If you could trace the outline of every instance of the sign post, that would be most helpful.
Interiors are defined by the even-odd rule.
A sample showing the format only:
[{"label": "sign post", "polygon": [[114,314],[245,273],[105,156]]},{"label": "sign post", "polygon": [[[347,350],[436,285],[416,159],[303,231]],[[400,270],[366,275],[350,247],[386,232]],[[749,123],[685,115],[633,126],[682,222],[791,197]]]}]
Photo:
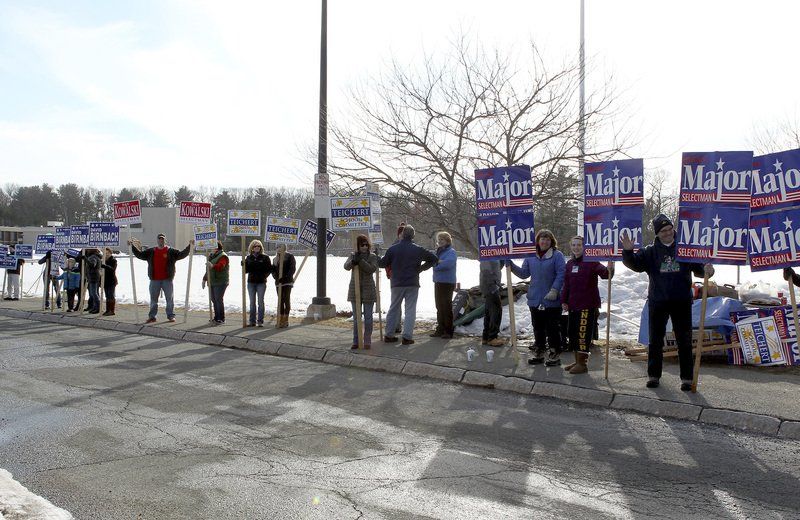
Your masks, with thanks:
[{"label": "sign post", "polygon": [[[254,237],[260,237],[261,233],[261,215],[260,210],[229,210],[227,217],[227,236],[241,236],[242,258],[243,262],[246,254],[245,237],[249,236]],[[245,269],[242,267],[242,323],[243,329],[247,324],[247,313],[245,312],[246,294],[246,276]]]},{"label": "sign post", "polygon": [[[181,224],[208,225],[211,219],[211,203],[188,201],[180,201],[178,220]],[[184,305],[183,320],[184,324],[188,321],[189,299],[193,259],[194,254],[197,247],[196,243],[190,246],[189,261]],[[209,291],[210,289],[210,277],[207,270],[207,279],[209,282]]]},{"label": "sign post", "polygon": [[133,303],[136,322],[139,323],[139,313],[136,289],[136,284],[132,249],[131,224],[142,224],[140,200],[127,201],[117,202],[113,204],[114,223],[118,225],[122,224],[126,224],[128,228],[128,252],[130,267]]},{"label": "sign post", "polygon": [[[274,216],[266,216],[265,236],[264,239],[266,243],[272,243],[290,245],[297,244],[300,228],[301,221],[298,219],[285,218]],[[281,325],[279,314],[282,307],[283,293],[282,289],[277,291],[277,301],[276,324]],[[279,253],[279,269],[278,280],[282,279],[283,273],[283,265],[284,253]],[[307,250],[302,262],[292,281],[296,279],[303,267],[311,251]]]},{"label": "sign post", "polygon": [[[194,226],[195,246],[195,250],[204,252],[215,249],[218,241],[217,227],[216,224],[211,224],[207,225]],[[211,287],[209,282],[207,285],[209,306],[209,322],[213,319]],[[206,262],[206,280],[210,281],[210,269]],[[188,285],[187,287],[187,308],[188,306]]]}]

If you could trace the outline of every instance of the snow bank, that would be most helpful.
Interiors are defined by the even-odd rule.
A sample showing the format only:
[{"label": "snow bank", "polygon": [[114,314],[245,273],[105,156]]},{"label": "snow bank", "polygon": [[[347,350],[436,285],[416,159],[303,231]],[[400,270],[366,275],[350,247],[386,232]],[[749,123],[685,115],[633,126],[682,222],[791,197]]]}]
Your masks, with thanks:
[{"label": "snow bank", "polygon": [[68,512],[55,506],[45,499],[34,494],[12,478],[12,474],[0,468],[0,520],[70,520],[74,517]]}]

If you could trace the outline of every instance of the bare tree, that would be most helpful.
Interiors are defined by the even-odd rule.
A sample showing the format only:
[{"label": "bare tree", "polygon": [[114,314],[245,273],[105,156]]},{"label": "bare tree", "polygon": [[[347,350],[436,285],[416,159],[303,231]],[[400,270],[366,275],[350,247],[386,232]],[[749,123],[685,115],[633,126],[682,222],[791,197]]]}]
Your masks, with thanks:
[{"label": "bare tree", "polygon": [[787,116],[787,117],[771,126],[763,125],[755,127],[751,141],[755,154],[759,155],[787,150],[800,148],[800,120],[795,114],[794,118]]},{"label": "bare tree", "polygon": [[[332,156],[329,163],[335,190],[358,187],[365,181],[378,182],[387,197],[412,207],[414,225],[423,228],[447,229],[472,252],[477,252],[477,240],[473,182],[475,168],[526,164],[532,166],[535,204],[548,204],[554,199],[553,184],[564,167],[577,171],[579,115],[578,98],[579,71],[577,65],[564,65],[554,72],[548,70],[536,46],[531,44],[525,56],[516,60],[499,51],[488,52],[462,38],[443,56],[425,58],[421,69],[404,68],[394,62],[387,73],[352,91],[350,108],[340,124],[332,126]],[[599,136],[616,113],[615,95],[605,83],[604,87],[587,95],[585,122],[588,136]],[[603,145],[588,139],[586,160],[604,160],[623,149],[625,139],[609,130]],[[579,186],[580,180],[573,174],[572,178]]]},{"label": "bare tree", "polygon": [[677,224],[677,215],[679,195],[672,180],[666,170],[659,169],[646,172],[644,176],[645,184],[644,194],[645,202],[643,210],[642,243],[646,245],[653,242],[655,234],[650,224],[657,214],[664,214]]}]

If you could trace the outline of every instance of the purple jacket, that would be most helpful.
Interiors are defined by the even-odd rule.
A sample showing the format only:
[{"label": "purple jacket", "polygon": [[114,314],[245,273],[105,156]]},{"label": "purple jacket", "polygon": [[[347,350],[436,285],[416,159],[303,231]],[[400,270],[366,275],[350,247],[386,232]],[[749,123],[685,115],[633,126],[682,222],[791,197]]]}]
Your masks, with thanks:
[{"label": "purple jacket", "polygon": [[609,279],[609,271],[604,265],[595,261],[584,261],[582,257],[569,259],[566,265],[564,283],[561,295],[561,302],[567,304],[570,311],[600,308],[601,302],[598,287],[598,278]]}]

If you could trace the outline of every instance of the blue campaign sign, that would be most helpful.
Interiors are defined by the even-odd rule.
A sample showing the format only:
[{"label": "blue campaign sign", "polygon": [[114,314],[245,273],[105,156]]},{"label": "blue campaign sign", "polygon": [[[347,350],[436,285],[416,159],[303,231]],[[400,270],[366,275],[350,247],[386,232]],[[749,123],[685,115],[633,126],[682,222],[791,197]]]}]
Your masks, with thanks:
[{"label": "blue campaign sign", "polygon": [[0,269],[16,269],[17,261],[16,257],[14,255],[10,255],[5,253],[0,253]]},{"label": "blue campaign sign", "polygon": [[523,258],[535,253],[535,241],[534,218],[533,209],[520,211],[506,211],[490,215],[479,216],[477,221],[479,242],[479,259],[504,259]]},{"label": "blue campaign sign", "polygon": [[612,261],[621,260],[622,252],[619,237],[626,233],[633,241],[636,250],[642,246],[642,205],[634,206],[602,207],[586,208],[584,215],[584,256],[585,260],[604,261]]},{"label": "blue campaign sign", "polygon": [[78,249],[68,248],[65,252],[67,256],[74,258],[76,258],[80,255],[81,251],[82,250]]},{"label": "blue campaign sign", "polygon": [[55,249],[61,250],[65,250],[70,247],[71,228],[68,226],[64,227],[57,227],[55,231]]},{"label": "blue campaign sign", "polygon": [[752,169],[753,157],[751,151],[730,151],[728,152],[687,152],[682,155],[680,198],[679,203],[680,207],[697,206],[710,203],[734,206],[745,206],[749,207],[752,181]]},{"label": "blue campaign sign", "polygon": [[749,226],[749,249],[750,267],[753,272],[797,266],[800,262],[798,262],[798,243],[800,243],[800,208],[788,208],[782,211],[763,214],[751,214]]},{"label": "blue campaign sign", "polygon": [[4,244],[0,244],[0,254],[10,254],[10,248],[9,246]]},{"label": "blue campaign sign", "polygon": [[[317,240],[318,228],[317,223],[311,220],[306,220],[303,228],[298,237],[298,244],[302,245],[313,250],[317,247]],[[336,235],[335,233],[329,230],[326,230],[326,249],[329,248]]]},{"label": "blue campaign sign", "polygon": [[504,212],[511,209],[531,209],[533,204],[533,192],[531,178],[531,167],[523,165],[503,167],[475,170],[476,207],[478,216],[482,216]]},{"label": "blue campaign sign", "polygon": [[35,250],[36,254],[44,255],[49,251],[55,249],[55,238],[53,235],[45,234],[37,235],[35,246]]},{"label": "blue campaign sign", "polygon": [[679,210],[677,226],[677,259],[691,262],[742,265],[747,264],[749,212],[749,207],[728,207],[717,204],[709,204],[698,207],[684,207]]},{"label": "blue campaign sign", "polygon": [[34,249],[33,245],[27,244],[19,244],[15,246],[15,254],[18,258],[29,259],[33,259],[33,249]]},{"label": "blue campaign sign", "polygon": [[117,247],[120,243],[120,227],[112,222],[91,222],[89,225],[89,246],[94,247]]},{"label": "blue campaign sign", "polygon": [[752,211],[771,210],[800,205],[800,149],[793,150],[753,157],[751,205]]},{"label": "blue campaign sign", "polygon": [[614,206],[635,206],[644,204],[643,158],[591,163],[586,163],[584,167],[585,191],[585,209]]},{"label": "blue campaign sign", "polygon": [[80,225],[76,226],[70,226],[70,241],[69,243],[70,247],[74,247],[81,248],[89,247],[89,241],[90,229],[88,225]]}]

